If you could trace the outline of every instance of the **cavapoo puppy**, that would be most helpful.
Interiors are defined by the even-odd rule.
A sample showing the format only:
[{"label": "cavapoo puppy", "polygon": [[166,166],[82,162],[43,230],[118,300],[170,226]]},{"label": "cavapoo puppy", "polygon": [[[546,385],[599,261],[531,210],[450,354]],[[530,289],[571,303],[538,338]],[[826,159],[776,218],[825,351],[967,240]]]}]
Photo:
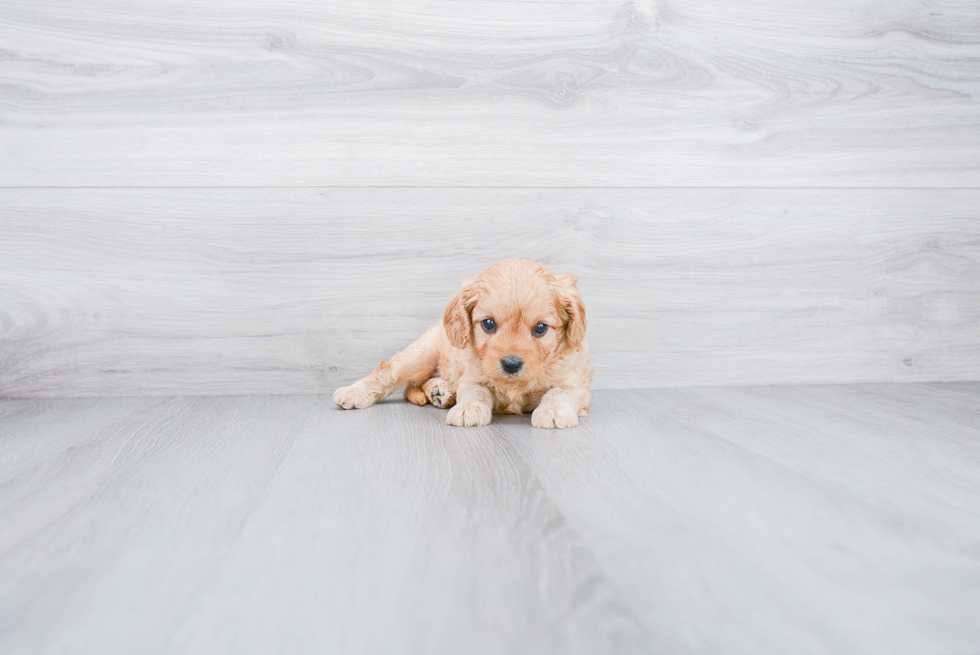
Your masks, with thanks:
[{"label": "cavapoo puppy", "polygon": [[531,425],[540,428],[565,428],[577,426],[579,416],[588,415],[593,368],[589,367],[585,310],[574,275],[554,275],[545,267],[524,259],[498,261],[464,284],[446,308],[442,325],[430,328],[416,341],[387,362],[382,361],[371,374],[334,392],[334,401],[344,409],[369,407],[405,384],[405,397],[414,404],[449,408],[447,424],[457,426],[478,426],[490,424],[492,412],[520,414],[532,410]]}]

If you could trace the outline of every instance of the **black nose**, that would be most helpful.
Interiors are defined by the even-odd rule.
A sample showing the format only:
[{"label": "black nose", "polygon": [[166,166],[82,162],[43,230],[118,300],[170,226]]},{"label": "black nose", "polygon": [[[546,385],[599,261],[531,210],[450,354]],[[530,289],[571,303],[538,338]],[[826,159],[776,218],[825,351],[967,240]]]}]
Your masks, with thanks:
[{"label": "black nose", "polygon": [[518,357],[512,356],[508,356],[501,359],[501,365],[504,372],[510,375],[517,374],[521,369],[523,365],[523,360]]}]

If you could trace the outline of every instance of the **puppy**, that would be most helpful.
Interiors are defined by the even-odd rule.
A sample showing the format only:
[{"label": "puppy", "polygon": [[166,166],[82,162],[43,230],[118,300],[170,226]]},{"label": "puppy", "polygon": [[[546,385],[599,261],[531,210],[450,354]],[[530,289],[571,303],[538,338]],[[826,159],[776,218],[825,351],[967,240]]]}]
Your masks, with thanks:
[{"label": "puppy", "polygon": [[404,384],[406,399],[415,404],[449,408],[447,423],[456,427],[489,425],[492,412],[520,414],[532,410],[531,424],[539,428],[566,428],[578,425],[578,417],[588,415],[593,368],[589,366],[585,310],[574,275],[554,275],[545,267],[525,259],[509,259],[495,263],[464,284],[446,308],[442,325],[431,328],[388,362],[382,361],[371,374],[333,393],[334,401],[343,409],[366,408],[383,399]]}]

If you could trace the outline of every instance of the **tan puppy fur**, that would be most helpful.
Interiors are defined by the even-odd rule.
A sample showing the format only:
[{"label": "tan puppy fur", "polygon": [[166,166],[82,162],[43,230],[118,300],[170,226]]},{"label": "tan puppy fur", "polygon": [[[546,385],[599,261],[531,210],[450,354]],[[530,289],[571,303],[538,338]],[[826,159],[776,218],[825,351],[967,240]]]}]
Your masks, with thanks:
[{"label": "tan puppy fur", "polygon": [[588,415],[593,368],[589,367],[585,310],[574,275],[554,275],[545,267],[525,259],[511,259],[491,265],[474,278],[465,282],[445,310],[443,325],[431,328],[389,362],[382,361],[372,374],[334,392],[334,400],[343,409],[364,408],[380,401],[404,384],[406,399],[416,404],[450,408],[446,423],[456,426],[489,425],[492,412],[520,414],[531,410],[531,425],[541,428],[564,428],[577,426],[579,416]]}]

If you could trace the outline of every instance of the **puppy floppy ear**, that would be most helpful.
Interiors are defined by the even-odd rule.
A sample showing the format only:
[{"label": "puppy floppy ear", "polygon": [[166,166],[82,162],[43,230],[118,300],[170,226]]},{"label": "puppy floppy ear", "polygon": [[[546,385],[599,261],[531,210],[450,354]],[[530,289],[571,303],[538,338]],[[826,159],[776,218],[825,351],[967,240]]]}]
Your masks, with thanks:
[{"label": "puppy floppy ear", "polygon": [[465,349],[469,344],[472,326],[471,312],[476,300],[476,295],[472,279],[463,283],[460,290],[450,301],[445,310],[443,321],[444,329],[451,344],[458,349]]},{"label": "puppy floppy ear", "polygon": [[571,274],[563,274],[556,277],[556,292],[559,310],[565,327],[565,338],[569,346],[574,349],[580,346],[586,335],[587,322],[585,309],[577,283],[576,277]]}]

